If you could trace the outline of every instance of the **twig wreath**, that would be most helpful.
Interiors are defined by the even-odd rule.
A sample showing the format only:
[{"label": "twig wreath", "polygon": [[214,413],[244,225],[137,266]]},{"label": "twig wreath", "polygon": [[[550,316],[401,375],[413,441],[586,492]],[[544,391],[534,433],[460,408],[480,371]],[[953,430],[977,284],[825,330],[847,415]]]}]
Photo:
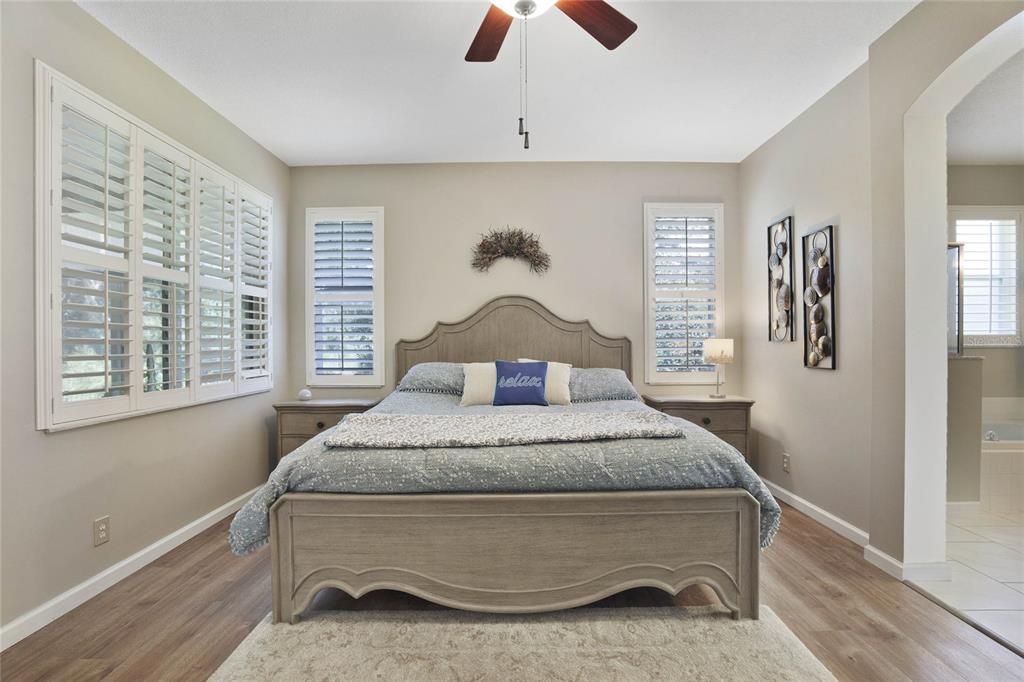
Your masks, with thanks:
[{"label": "twig wreath", "polygon": [[541,274],[547,271],[550,265],[550,257],[543,249],[536,235],[519,228],[507,227],[501,230],[491,229],[473,249],[472,267],[481,272],[486,272],[494,262],[501,258],[521,259],[529,264],[531,272]]}]

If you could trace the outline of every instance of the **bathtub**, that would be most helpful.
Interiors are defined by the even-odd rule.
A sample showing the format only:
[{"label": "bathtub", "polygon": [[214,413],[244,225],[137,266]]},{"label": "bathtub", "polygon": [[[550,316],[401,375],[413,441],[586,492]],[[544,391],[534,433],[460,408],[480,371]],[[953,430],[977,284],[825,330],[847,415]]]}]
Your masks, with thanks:
[{"label": "bathtub", "polygon": [[984,424],[982,428],[983,437],[984,441],[989,442],[1019,441],[1021,446],[1024,447],[1024,422],[1008,422],[1000,423]]},{"label": "bathtub", "polygon": [[981,457],[981,510],[991,513],[1019,515],[1024,514],[1024,421],[1012,421],[1010,422],[986,423],[983,427],[983,437]]}]

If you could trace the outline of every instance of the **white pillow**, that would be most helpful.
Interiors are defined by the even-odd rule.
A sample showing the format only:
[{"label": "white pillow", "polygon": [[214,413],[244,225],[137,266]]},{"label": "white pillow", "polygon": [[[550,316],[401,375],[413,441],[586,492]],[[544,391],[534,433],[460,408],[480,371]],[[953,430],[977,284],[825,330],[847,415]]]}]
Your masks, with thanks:
[{"label": "white pillow", "polygon": [[[571,403],[571,397],[569,386],[572,365],[568,364],[547,361],[548,366],[545,381],[545,398],[550,405],[567,405]],[[539,360],[520,358],[517,362],[539,362]]]},{"label": "white pillow", "polygon": [[460,406],[491,405],[493,401],[497,379],[497,372],[495,363],[463,363],[464,380],[462,396]]}]

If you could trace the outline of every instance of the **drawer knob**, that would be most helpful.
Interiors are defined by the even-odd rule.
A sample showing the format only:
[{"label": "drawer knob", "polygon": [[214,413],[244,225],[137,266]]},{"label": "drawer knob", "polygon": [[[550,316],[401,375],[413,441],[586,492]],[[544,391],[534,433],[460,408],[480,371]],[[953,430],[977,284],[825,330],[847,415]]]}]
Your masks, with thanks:
[{"label": "drawer knob", "polygon": [[711,424],[712,419],[706,416],[702,418],[702,424],[706,426]]},{"label": "drawer knob", "polygon": [[318,421],[316,425],[318,429],[323,429],[325,425],[326,424],[322,421]]}]

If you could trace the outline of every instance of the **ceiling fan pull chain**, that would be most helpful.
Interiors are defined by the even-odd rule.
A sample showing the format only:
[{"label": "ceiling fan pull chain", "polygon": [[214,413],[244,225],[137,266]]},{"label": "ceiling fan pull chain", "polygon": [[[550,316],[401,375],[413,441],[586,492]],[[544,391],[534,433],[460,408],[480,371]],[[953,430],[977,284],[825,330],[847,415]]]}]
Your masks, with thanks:
[{"label": "ceiling fan pull chain", "polygon": [[523,108],[523,114],[525,122],[524,141],[524,149],[529,149],[528,96],[528,76],[529,66],[528,43],[528,17],[524,16],[522,20],[523,44]]},{"label": "ceiling fan pull chain", "polygon": [[519,94],[519,106],[518,133],[521,137],[525,132],[524,124],[523,101],[523,26],[520,22],[519,29],[519,72],[518,76]]}]

